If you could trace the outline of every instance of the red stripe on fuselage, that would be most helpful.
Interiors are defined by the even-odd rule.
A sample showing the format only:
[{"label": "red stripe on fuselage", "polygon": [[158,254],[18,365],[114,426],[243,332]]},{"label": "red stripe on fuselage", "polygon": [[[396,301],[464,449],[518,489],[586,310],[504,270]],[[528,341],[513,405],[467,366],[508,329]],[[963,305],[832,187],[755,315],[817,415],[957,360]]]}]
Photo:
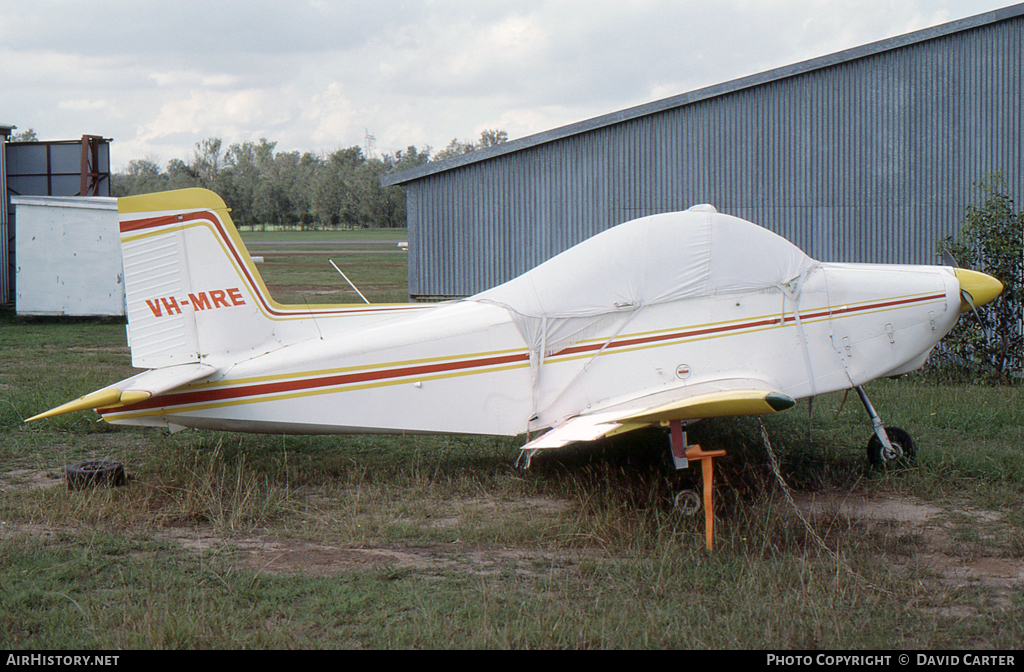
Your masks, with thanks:
[{"label": "red stripe on fuselage", "polygon": [[[384,370],[326,376],[317,378],[264,383],[239,387],[189,392],[154,398],[131,406],[131,411],[170,406],[175,406],[228,400],[246,397],[304,391],[324,387],[331,387],[376,381],[383,381],[396,378],[452,372],[471,368],[488,367],[529,361],[528,353],[519,354]],[[119,412],[123,409],[102,409],[101,412]]]},{"label": "red stripe on fuselage", "polygon": [[[328,376],[209,390],[201,390],[157,397],[132,406],[128,409],[101,409],[101,413],[130,411],[204,403],[283,393],[306,391],[316,389],[423,375],[430,375],[517,363],[529,362],[528,353],[462,360],[442,363]],[[670,341],[778,325],[795,322],[795,315],[729,325],[687,330],[643,337],[630,338],[610,343],[605,349],[610,351]],[[801,315],[801,320],[815,319],[834,315],[848,315],[852,313],[936,300],[945,298],[945,293],[904,299],[895,299],[861,306],[818,310]],[[603,343],[590,343],[564,349],[550,357],[562,357],[601,350]]]}]

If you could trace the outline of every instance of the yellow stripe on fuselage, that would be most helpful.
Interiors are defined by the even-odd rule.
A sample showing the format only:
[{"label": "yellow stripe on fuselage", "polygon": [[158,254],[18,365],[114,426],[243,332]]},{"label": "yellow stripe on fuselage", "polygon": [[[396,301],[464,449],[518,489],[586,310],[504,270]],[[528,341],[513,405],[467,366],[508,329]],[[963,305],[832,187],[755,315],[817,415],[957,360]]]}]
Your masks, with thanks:
[{"label": "yellow stripe on fuselage", "polygon": [[[615,341],[620,343],[678,333],[677,337],[659,339],[655,342],[616,347],[614,342],[603,350],[593,351],[606,341],[602,339],[588,339],[566,349],[586,347],[586,351],[550,356],[545,361],[555,363],[618,354],[691,342],[742,335],[796,326],[793,318],[773,314],[758,317],[701,324],[682,328],[645,331],[621,336]],[[413,380],[423,382],[521,369],[530,366],[528,360],[517,363],[460,370],[423,376],[414,374],[365,383],[329,385],[325,387],[278,394],[262,395],[178,406],[168,406],[130,413],[108,413],[112,420],[141,418],[284,400],[297,398],[407,384]],[[497,356],[527,354],[524,349],[508,349],[465,355],[457,355],[396,361],[382,365],[363,365],[285,374],[275,374],[196,384],[182,389],[189,392],[215,388],[230,388],[269,382],[315,380],[320,377],[359,372],[378,371],[383,375],[406,367],[449,362],[460,363]],[[801,311],[809,315],[818,315],[802,321],[809,323],[896,310],[900,307],[887,304],[935,296],[934,303],[941,300],[933,293],[920,293],[843,305],[841,309],[833,306]],[[863,312],[860,308],[880,305],[879,309]],[[770,322],[743,329],[743,324],[756,324]],[[836,316],[837,309],[843,313]]]}]

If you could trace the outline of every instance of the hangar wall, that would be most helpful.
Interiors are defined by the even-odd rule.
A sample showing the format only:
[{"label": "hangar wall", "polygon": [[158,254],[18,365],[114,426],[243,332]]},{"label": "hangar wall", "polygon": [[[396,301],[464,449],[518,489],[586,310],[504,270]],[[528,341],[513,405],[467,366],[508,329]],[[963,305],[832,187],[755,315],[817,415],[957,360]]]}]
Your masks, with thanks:
[{"label": "hangar wall", "polygon": [[414,298],[465,296],[504,282],[591,235],[632,218],[711,202],[722,212],[749,219],[783,235],[822,261],[934,263],[937,242],[957,229],[976,182],[992,171],[1004,171],[1014,196],[1024,196],[1024,137],[1022,131],[1024,8],[1021,4],[593,119],[389,176],[384,183],[408,186],[409,240],[409,294]]}]

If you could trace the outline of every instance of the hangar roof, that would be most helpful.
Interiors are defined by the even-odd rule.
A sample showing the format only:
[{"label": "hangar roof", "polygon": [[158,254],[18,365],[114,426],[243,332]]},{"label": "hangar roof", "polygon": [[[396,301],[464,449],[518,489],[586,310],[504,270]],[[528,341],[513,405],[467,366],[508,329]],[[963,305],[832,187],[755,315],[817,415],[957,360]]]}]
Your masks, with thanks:
[{"label": "hangar roof", "polygon": [[520,151],[529,148],[696,102],[859,59],[1024,15],[1024,3],[1008,7],[879,41],[715,85],[564,126],[444,160],[430,163],[383,177],[381,181],[384,186],[407,183],[456,168]]}]

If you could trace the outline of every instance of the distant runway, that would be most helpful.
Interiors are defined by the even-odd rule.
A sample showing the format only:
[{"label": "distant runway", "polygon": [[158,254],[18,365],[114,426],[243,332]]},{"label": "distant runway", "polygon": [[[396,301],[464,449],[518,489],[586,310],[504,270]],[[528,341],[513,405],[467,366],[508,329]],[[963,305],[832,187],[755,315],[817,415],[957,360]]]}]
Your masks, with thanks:
[{"label": "distant runway", "polygon": [[357,255],[408,254],[403,250],[398,249],[392,250],[358,250],[344,249],[340,250],[326,249],[296,250],[281,250],[258,248],[256,246],[246,245],[250,252],[257,253],[262,256],[301,256],[324,255]]},{"label": "distant runway", "polygon": [[335,238],[327,239],[318,239],[312,238],[307,240],[284,240],[262,241],[245,241],[246,247],[269,246],[326,245],[390,245],[395,247],[402,242],[406,242],[406,239],[385,239],[363,240],[350,240],[340,241]]}]

